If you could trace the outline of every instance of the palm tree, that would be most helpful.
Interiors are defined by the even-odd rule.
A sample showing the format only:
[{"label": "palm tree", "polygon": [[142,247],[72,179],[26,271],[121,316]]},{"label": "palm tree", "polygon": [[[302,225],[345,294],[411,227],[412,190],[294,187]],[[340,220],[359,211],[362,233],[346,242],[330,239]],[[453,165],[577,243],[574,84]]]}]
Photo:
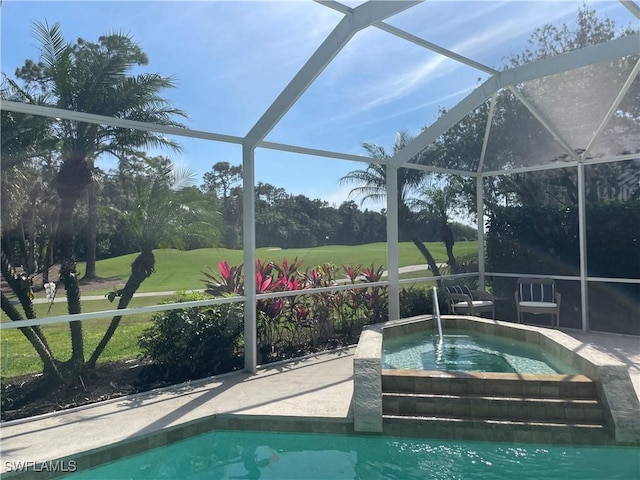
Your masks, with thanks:
[{"label": "palm tree", "polygon": [[410,207],[418,211],[418,218],[428,217],[437,219],[440,225],[439,234],[441,240],[444,244],[447,252],[448,264],[452,272],[456,273],[457,267],[457,263],[453,251],[453,247],[455,243],[454,234],[449,221],[450,215],[454,209],[454,200],[456,196],[453,188],[447,185],[443,186],[432,178],[421,186],[418,193],[420,195],[410,201]]},{"label": "palm tree", "polygon": [[[38,87],[48,95],[51,105],[59,108],[166,125],[181,126],[173,117],[187,115],[172,106],[159,94],[162,90],[174,87],[173,79],[156,74],[129,75],[134,67],[148,64],[147,57],[132,37],[118,33],[108,34],[99,38],[97,44],[80,39],[74,44],[65,43],[59,23],[50,26],[46,23],[35,22],[34,33],[40,44],[41,58],[37,64],[28,59],[24,66],[16,71],[16,76],[26,82],[27,87]],[[56,177],[56,190],[60,201],[59,220],[56,238],[58,242],[61,262],[60,277],[66,287],[69,314],[80,313],[78,277],[75,267],[73,214],[78,201],[91,183],[95,162],[101,155],[108,153],[120,158],[142,147],[169,147],[178,150],[179,145],[160,134],[59,119],[53,126],[53,135],[60,140],[62,162]],[[80,322],[70,322],[72,349],[71,365],[84,364],[84,343]],[[96,261],[88,258],[88,263]]]},{"label": "palm tree", "polygon": [[[176,201],[176,192],[194,184],[196,176],[193,171],[174,168],[167,159],[160,157],[150,159],[151,165],[148,174],[127,179],[133,194],[134,201],[129,212],[122,212],[126,217],[141,251],[131,265],[131,274],[123,288],[110,294],[110,301],[119,296],[118,309],[126,308],[141,284],[154,272],[155,266],[154,248],[168,244],[180,237],[179,232],[201,216],[200,212],[192,210],[188,206]],[[96,362],[115,332],[123,316],[114,316],[106,332],[86,364],[90,368],[95,367]]]},{"label": "palm tree", "polygon": [[[357,184],[350,192],[350,195],[359,196],[361,205],[368,200],[376,202],[380,202],[386,198],[386,166],[381,163],[370,163],[365,170],[357,170],[350,172],[340,179],[341,183]],[[411,195],[422,182],[425,172],[411,169],[401,169],[398,173],[398,195],[399,205],[406,206]],[[363,147],[372,158],[385,161],[391,158],[383,146],[364,142]],[[396,132],[395,142],[393,149],[394,154],[406,146],[413,138],[405,131]]]},{"label": "palm tree", "polygon": [[[440,271],[434,258],[419,236],[415,227],[416,216],[410,207],[412,195],[418,190],[425,180],[425,172],[413,169],[405,169],[398,170],[398,214],[400,226],[406,230],[415,245],[424,257],[434,276],[440,276]],[[361,206],[366,200],[380,201],[386,198],[386,166],[381,163],[370,163],[365,170],[357,170],[350,172],[340,179],[340,183],[354,184],[358,185],[350,191],[350,195],[361,196]],[[371,157],[380,160],[387,160],[392,157],[385,151],[384,147],[366,142],[363,147]],[[413,138],[405,131],[401,131],[396,134],[393,150],[394,154],[406,146]]]}]

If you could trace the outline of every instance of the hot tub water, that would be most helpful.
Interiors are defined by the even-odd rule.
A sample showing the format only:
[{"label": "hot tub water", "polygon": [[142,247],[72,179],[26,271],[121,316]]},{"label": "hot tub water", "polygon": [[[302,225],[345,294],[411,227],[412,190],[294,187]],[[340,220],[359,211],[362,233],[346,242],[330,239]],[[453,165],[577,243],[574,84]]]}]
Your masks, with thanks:
[{"label": "hot tub water", "polygon": [[383,340],[383,368],[393,369],[487,372],[547,374],[576,374],[575,370],[540,347],[515,340],[476,332],[461,330],[450,330],[445,333],[441,342],[437,332],[430,331]]}]

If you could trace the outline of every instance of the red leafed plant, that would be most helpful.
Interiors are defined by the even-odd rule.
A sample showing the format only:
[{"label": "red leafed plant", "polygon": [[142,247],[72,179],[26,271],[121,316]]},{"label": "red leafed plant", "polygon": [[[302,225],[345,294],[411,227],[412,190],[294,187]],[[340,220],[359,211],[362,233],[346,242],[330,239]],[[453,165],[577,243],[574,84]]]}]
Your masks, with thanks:
[{"label": "red leafed plant", "polygon": [[[276,292],[301,292],[283,297],[271,297],[258,299],[256,306],[257,313],[258,345],[264,362],[288,357],[292,352],[329,341],[344,343],[354,342],[362,325],[384,320],[387,302],[386,287],[376,286],[367,287],[367,283],[380,282],[385,267],[341,266],[347,282],[358,287],[342,291],[327,291],[305,296],[304,290],[334,286],[340,269],[333,264],[323,264],[301,272],[302,261],[297,258],[290,262],[286,258],[279,262],[256,260],[255,285],[257,294],[272,294]],[[227,294],[244,295],[244,283],[242,265],[230,266],[224,261],[219,263],[219,272],[204,273],[207,292],[216,295]]]},{"label": "red leafed plant", "polygon": [[380,281],[384,272],[384,266],[381,266],[376,269],[372,263],[371,267],[368,267],[361,270],[361,274],[365,281],[373,283]]},{"label": "red leafed plant", "polygon": [[213,273],[202,272],[207,278],[202,280],[206,286],[206,292],[212,295],[217,296],[224,294],[231,294],[244,295],[244,283],[242,271],[244,265],[234,266],[229,266],[226,260],[218,263],[219,274],[216,274],[211,267],[208,267]]}]

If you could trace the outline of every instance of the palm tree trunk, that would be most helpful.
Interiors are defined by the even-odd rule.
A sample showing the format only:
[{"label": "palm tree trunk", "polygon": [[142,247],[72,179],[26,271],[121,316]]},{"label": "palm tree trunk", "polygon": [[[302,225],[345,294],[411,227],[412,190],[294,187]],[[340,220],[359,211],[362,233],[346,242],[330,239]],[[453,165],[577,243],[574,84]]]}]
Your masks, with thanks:
[{"label": "palm tree trunk", "polygon": [[448,258],[448,265],[449,263],[451,273],[458,273],[457,268],[457,262],[454,255],[453,250],[453,245],[447,243],[445,245]]},{"label": "palm tree trunk", "polygon": [[55,254],[55,250],[57,227],[58,222],[57,218],[59,210],[55,209],[47,226],[48,239],[44,256],[43,284],[50,282],[49,273],[50,267],[54,265],[56,261]]},{"label": "palm tree trunk", "polygon": [[[42,342],[40,336],[30,327],[23,327],[19,329],[35,349],[43,363],[44,367],[43,372],[46,375],[51,375],[61,383],[63,380],[50,351],[46,344]],[[22,319],[19,313],[4,294],[3,292],[1,295],[1,308],[10,320],[15,321],[23,320]]]},{"label": "palm tree trunk", "polygon": [[[0,255],[0,270],[3,277],[18,299],[27,319],[36,319],[36,315],[31,297],[31,286],[27,280],[17,275],[15,269],[3,249]],[[39,326],[33,326],[32,330],[38,337],[40,342],[49,350],[49,347],[44,334]]]},{"label": "palm tree trunk", "polygon": [[[64,284],[66,292],[68,312],[70,315],[81,313],[80,293],[77,273],[75,267],[75,262],[67,260],[63,260],[60,270],[60,277]],[[78,321],[72,321],[69,323],[71,338],[71,344],[72,348],[71,363],[80,368],[84,363],[84,348],[82,322]]]},{"label": "palm tree trunk", "polygon": [[32,273],[27,269],[29,268],[28,261],[28,252],[27,243],[23,218],[19,222],[19,228],[20,236],[18,246],[20,253],[20,261],[19,265],[22,265],[24,270],[25,266],[27,273]]},{"label": "palm tree trunk", "polygon": [[29,241],[27,249],[27,272],[31,274],[36,272],[38,267],[36,263],[35,255],[36,247],[36,219],[37,211],[36,206],[37,190],[30,192],[29,201],[32,203],[28,215],[29,215],[27,227],[28,229],[28,239]]},{"label": "palm tree trunk", "polygon": [[31,286],[28,280],[21,275],[19,276],[3,250],[0,255],[0,270],[5,280],[18,299],[24,311],[27,318],[32,319],[36,317],[31,298]]},{"label": "palm tree trunk", "polygon": [[[141,252],[131,265],[131,275],[123,288],[120,292],[121,296],[117,308],[122,309],[126,308],[143,281],[153,273],[155,264],[155,258],[151,250]],[[114,334],[123,316],[115,316],[112,320],[107,330],[87,363],[87,368],[95,368],[98,359],[106,346]]]},{"label": "palm tree trunk", "polygon": [[97,236],[98,223],[97,212],[97,188],[95,180],[92,180],[88,190],[88,209],[87,232],[86,257],[86,270],[83,278],[87,280],[91,280],[96,278],[96,258]]},{"label": "palm tree trunk", "polygon": [[0,241],[0,251],[2,252],[3,262],[5,258],[9,264],[13,264],[13,254],[11,242],[8,234],[2,234]]},{"label": "palm tree trunk", "polygon": [[[59,242],[61,255],[60,280],[63,284],[66,292],[68,312],[70,314],[76,314],[81,313],[80,294],[76,269],[75,265],[73,244],[74,240],[72,219],[75,202],[68,198],[61,199],[60,217],[57,237]],[[83,334],[81,322],[73,320],[70,324],[70,330],[72,351],[71,362],[75,364],[80,364],[84,362]]]},{"label": "palm tree trunk", "polygon": [[[418,249],[425,259],[434,276],[440,277],[440,272],[436,262],[434,258],[422,241],[420,239],[417,234],[413,234],[412,241]],[[436,282],[441,288],[441,280],[437,278]]]},{"label": "palm tree trunk", "polygon": [[[76,154],[70,156],[64,160],[57,175],[57,192],[60,199],[60,204],[58,230],[56,236],[60,246],[61,263],[60,278],[65,285],[69,314],[77,314],[81,312],[80,297],[75,261],[73,216],[76,203],[91,181],[91,169],[83,155]],[[84,364],[84,345],[81,321],[71,321],[70,326],[72,353],[71,362],[73,371],[83,368]]]},{"label": "palm tree trunk", "polygon": [[441,227],[440,233],[441,239],[445,245],[448,258],[448,263],[450,267],[452,273],[457,273],[457,262],[453,253],[453,247],[455,243],[453,231],[450,225],[445,221]]}]

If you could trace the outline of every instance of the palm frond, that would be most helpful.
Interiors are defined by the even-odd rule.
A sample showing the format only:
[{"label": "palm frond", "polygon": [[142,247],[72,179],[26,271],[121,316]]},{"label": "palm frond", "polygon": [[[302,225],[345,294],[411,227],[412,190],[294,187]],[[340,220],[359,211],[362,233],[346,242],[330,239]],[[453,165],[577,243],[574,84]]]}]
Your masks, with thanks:
[{"label": "palm frond", "polygon": [[182,166],[176,167],[172,170],[172,175],[171,188],[174,192],[194,185],[197,183],[198,177],[197,173],[194,169]]},{"label": "palm frond", "polygon": [[41,60],[45,66],[54,70],[65,57],[69,48],[62,34],[60,23],[57,22],[50,27],[47,21],[43,22],[35,21],[32,28],[34,36],[41,43]]}]

